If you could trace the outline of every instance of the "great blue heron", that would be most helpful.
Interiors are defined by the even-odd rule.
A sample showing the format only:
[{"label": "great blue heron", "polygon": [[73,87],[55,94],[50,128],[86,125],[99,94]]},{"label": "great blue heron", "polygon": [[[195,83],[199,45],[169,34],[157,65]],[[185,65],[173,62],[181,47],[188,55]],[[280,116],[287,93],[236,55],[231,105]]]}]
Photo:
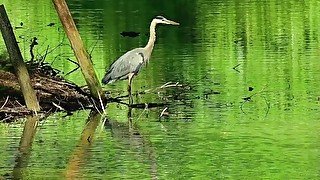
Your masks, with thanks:
[{"label": "great blue heron", "polygon": [[111,64],[105,75],[102,80],[103,85],[104,84],[109,84],[114,82],[118,80],[121,80],[128,79],[128,90],[130,96],[131,94],[131,85],[133,77],[133,76],[137,75],[143,64],[145,64],[149,61],[154,45],[156,37],[156,34],[155,29],[157,24],[164,24],[179,25],[179,23],[172,21],[167,19],[162,16],[156,16],[152,21],[150,27],[150,35],[149,40],[146,46],[141,48],[136,48],[127,52]]}]

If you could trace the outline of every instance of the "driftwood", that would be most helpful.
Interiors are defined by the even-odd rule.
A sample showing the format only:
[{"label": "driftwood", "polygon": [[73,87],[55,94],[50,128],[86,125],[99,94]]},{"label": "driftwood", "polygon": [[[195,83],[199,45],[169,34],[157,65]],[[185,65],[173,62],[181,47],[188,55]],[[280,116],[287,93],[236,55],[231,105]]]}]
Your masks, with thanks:
[{"label": "driftwood", "polygon": [[[43,113],[44,116],[57,111],[64,111],[71,115],[73,111],[85,109],[95,110],[102,113],[105,104],[98,100],[92,97],[88,89],[84,89],[71,82],[68,82],[59,76],[57,72],[49,66],[33,64],[31,65],[27,63],[28,67],[31,67],[30,72],[31,83],[35,90],[42,110],[38,113]],[[16,77],[13,73],[0,70],[0,122],[10,122],[13,120],[34,113],[25,107],[22,93]],[[130,108],[147,109],[157,107],[164,107],[161,113],[160,117],[166,116],[168,114],[167,109],[167,103],[151,103],[153,102],[138,104],[127,104],[126,101],[128,95],[113,97],[108,97],[106,102],[110,103],[113,102],[126,105]],[[169,82],[162,85],[162,86],[135,93],[135,95],[150,93],[154,93],[158,94],[161,91],[168,88],[181,88],[187,90],[191,87],[180,85],[182,84]],[[45,67],[45,71],[41,68]]]},{"label": "driftwood", "polygon": [[[54,112],[58,110],[60,111],[62,110],[68,112],[81,109],[92,109],[92,101],[94,101],[87,92],[76,85],[56,76],[51,76],[43,74],[38,71],[34,71],[30,76],[32,85],[36,91],[39,102],[43,112]],[[13,73],[0,70],[0,117],[1,121],[9,121],[15,118],[27,115],[33,113],[28,110],[24,104],[24,100],[16,77]]]}]

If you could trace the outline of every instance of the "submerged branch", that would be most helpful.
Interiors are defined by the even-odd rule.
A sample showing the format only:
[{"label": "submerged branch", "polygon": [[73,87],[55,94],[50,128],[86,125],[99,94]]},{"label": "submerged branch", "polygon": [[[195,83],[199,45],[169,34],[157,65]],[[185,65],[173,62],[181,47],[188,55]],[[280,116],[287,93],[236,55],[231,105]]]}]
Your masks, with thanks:
[{"label": "submerged branch", "polygon": [[181,84],[178,83],[180,82],[174,82],[176,83],[172,82],[168,82],[158,87],[150,89],[144,90],[145,91],[138,93],[140,94],[153,92],[158,91],[162,89],[173,87],[183,87],[183,85]]}]

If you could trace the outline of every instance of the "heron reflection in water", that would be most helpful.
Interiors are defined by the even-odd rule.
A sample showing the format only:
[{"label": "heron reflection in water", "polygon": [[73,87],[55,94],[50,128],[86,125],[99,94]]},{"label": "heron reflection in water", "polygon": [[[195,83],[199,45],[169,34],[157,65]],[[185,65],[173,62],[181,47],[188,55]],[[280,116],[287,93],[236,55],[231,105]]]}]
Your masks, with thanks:
[{"label": "heron reflection in water", "polygon": [[158,24],[180,25],[178,23],[167,19],[162,16],[156,16],[152,21],[150,27],[150,35],[149,40],[146,46],[141,48],[136,48],[127,52],[111,64],[105,75],[102,80],[103,85],[104,84],[109,84],[114,82],[118,80],[123,80],[128,79],[128,85],[129,99],[131,95],[131,86],[133,77],[138,74],[143,65],[144,64],[145,64],[149,61],[154,45],[156,38],[156,33],[155,31],[157,23]]}]

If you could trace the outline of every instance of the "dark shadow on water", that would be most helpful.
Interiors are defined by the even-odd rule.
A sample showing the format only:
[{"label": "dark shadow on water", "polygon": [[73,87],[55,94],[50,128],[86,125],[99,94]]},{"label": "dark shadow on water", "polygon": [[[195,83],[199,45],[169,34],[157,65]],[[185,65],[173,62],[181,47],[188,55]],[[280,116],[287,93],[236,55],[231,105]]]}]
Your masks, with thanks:
[{"label": "dark shadow on water", "polygon": [[140,32],[128,31],[124,31],[120,33],[123,37],[133,37],[131,38],[136,37],[140,35]]}]

